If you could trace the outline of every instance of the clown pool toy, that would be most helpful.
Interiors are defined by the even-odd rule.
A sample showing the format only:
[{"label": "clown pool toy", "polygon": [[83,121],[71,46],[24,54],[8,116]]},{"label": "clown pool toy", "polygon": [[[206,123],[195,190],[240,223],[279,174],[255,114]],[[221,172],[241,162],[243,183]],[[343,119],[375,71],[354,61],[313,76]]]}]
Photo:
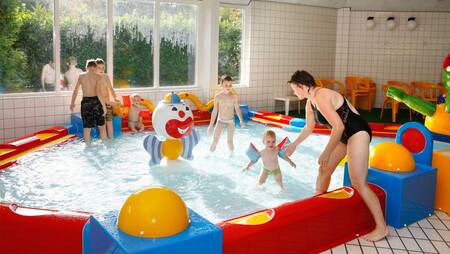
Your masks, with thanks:
[{"label": "clown pool toy", "polygon": [[193,159],[192,151],[199,141],[199,137],[194,128],[194,121],[193,114],[189,106],[184,103],[177,94],[173,93],[173,92],[164,97],[166,98],[159,103],[152,114],[152,122],[156,135],[148,135],[144,140],[144,147],[151,157],[149,162],[150,166],[159,164],[164,157],[168,160],[175,160],[179,157],[190,160]]}]

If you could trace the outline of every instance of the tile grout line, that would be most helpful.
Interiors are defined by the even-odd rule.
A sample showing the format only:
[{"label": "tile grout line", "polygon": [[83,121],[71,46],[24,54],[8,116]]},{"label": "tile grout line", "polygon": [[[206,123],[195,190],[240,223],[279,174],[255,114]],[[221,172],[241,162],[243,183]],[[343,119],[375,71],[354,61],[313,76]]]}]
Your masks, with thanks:
[{"label": "tile grout line", "polygon": [[408,226],[405,227],[407,230],[411,235],[414,240],[414,243],[415,241],[421,251],[424,253],[425,253],[425,252],[417,241],[417,240],[409,229]]},{"label": "tile grout line", "polygon": [[427,220],[427,221],[437,233],[450,249],[450,244],[448,243],[447,242],[438,230],[439,229],[436,229],[432,223],[428,221],[428,217]]}]

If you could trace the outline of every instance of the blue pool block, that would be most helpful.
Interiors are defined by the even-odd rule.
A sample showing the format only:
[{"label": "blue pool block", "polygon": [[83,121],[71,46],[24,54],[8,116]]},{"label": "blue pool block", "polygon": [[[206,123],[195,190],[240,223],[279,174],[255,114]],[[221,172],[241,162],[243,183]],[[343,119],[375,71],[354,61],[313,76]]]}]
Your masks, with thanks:
[{"label": "blue pool block", "polygon": [[[242,104],[241,103],[240,108],[242,115],[244,123],[247,123],[249,119],[249,109],[248,105],[244,104]],[[236,113],[234,116],[235,125],[240,127],[240,122],[238,117]]]},{"label": "blue pool block", "polygon": [[[73,134],[78,136],[79,137],[83,138],[84,137],[83,128],[83,124],[81,116],[79,113],[72,113],[71,116],[71,127],[69,130],[69,134]],[[122,118],[119,116],[114,116],[113,119],[114,137],[120,137],[122,133]],[[99,138],[99,132],[98,128],[91,128],[91,138]]]},{"label": "blue pool block", "polygon": [[[404,173],[390,172],[373,168],[369,168],[368,173],[368,181],[377,185],[384,189],[386,193],[386,223],[396,228],[401,228],[425,218],[434,213],[434,207],[436,187],[436,169],[422,164],[417,163],[415,171]],[[348,186],[351,185],[348,172],[348,165],[346,162],[344,173],[344,185]]]},{"label": "blue pool block", "polygon": [[117,212],[113,212],[103,215],[93,215],[83,229],[83,253],[109,253],[138,254],[147,253],[158,254],[177,253],[181,254],[185,253],[206,254],[212,253],[217,254],[222,254],[222,229],[205,219],[193,211],[189,209],[190,221],[189,227],[185,230],[173,236],[161,238],[141,238],[132,236],[121,231],[117,227]]}]

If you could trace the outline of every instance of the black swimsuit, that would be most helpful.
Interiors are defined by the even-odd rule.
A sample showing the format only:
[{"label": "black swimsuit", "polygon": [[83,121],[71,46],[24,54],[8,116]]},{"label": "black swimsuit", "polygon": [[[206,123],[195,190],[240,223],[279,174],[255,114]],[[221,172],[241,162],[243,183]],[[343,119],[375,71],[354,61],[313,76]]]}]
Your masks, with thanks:
[{"label": "black swimsuit", "polygon": [[[369,135],[371,140],[372,136],[371,129],[367,122],[358,114],[354,113],[350,108],[348,104],[346,99],[344,97],[344,102],[336,111],[341,119],[343,123],[345,128],[340,140],[343,144],[347,144],[349,138],[356,133],[360,131],[366,131]],[[321,124],[326,125],[330,130],[332,127],[328,122],[324,116],[311,103],[311,106],[315,116],[316,121]]]}]

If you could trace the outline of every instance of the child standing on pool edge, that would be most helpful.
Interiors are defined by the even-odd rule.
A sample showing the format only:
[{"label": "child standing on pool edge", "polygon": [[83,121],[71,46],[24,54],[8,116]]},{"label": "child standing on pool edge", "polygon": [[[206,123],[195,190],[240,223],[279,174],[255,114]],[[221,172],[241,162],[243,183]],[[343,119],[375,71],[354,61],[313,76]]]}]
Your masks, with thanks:
[{"label": "child standing on pool edge", "polygon": [[286,191],[285,190],[282,181],[282,176],[279,164],[278,157],[279,156],[286,160],[293,168],[296,168],[296,164],[288,157],[284,153],[280,153],[280,150],[276,144],[276,136],[275,132],[271,130],[266,130],[263,135],[263,141],[265,148],[260,151],[254,151],[257,153],[256,158],[252,158],[248,165],[242,171],[248,171],[252,165],[256,163],[260,156],[262,159],[263,166],[259,176],[258,185],[261,186],[265,183],[266,180],[269,175],[274,175],[276,183],[280,186],[282,192]]},{"label": "child standing on pool edge", "polygon": [[235,127],[234,118],[234,112],[235,110],[239,118],[241,127],[245,127],[237,96],[236,94],[232,92],[232,79],[229,75],[225,75],[221,77],[221,91],[215,95],[214,100],[214,107],[211,116],[210,124],[208,128],[208,134],[212,132],[213,126],[217,116],[217,121],[216,125],[214,129],[213,140],[209,151],[214,152],[216,148],[218,142],[223,128],[227,125],[227,141],[231,156],[234,150],[233,137]]}]

